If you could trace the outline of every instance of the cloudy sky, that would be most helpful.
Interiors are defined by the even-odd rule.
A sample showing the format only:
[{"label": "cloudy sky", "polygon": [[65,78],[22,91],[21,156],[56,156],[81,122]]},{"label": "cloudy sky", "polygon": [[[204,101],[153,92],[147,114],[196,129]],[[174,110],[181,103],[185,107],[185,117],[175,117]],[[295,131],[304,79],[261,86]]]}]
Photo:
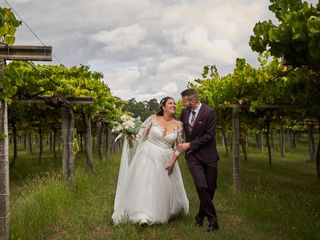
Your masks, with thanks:
[{"label": "cloudy sky", "polygon": [[[232,71],[236,58],[241,57],[255,65],[257,55],[251,51],[248,42],[255,23],[260,20],[273,19],[272,15],[268,10],[269,0],[263,0],[95,0],[7,0],[23,19],[33,30],[45,44],[53,46],[54,53],[64,65],[69,66],[82,64],[90,65],[92,70],[103,72],[105,81],[110,87],[114,95],[127,99],[134,97],[138,100],[147,100],[154,97],[158,99],[168,95],[178,98],[181,91],[186,88],[187,82],[199,77],[205,64],[216,65],[221,75]],[[16,36],[16,44],[42,45],[26,27],[22,25],[18,30]],[[7,6],[4,0],[0,0],[2,6]],[[317,2],[317,0],[309,0],[308,2]],[[58,64],[55,59],[52,64]]]}]

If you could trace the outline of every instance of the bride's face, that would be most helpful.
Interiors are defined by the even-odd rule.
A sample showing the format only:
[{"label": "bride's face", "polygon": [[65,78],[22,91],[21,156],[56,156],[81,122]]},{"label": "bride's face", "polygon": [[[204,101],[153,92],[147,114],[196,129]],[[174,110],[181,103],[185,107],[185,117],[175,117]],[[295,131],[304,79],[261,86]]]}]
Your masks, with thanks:
[{"label": "bride's face", "polygon": [[174,114],[176,111],[176,104],[174,100],[173,99],[169,99],[165,104],[164,108],[164,112],[168,112]]}]

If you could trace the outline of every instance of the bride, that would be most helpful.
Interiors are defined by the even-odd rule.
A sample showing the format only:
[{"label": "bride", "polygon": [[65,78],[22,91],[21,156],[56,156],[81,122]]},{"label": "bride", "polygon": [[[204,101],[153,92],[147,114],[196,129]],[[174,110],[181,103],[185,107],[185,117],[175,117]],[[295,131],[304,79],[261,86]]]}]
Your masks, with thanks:
[{"label": "bride", "polygon": [[150,225],[158,223],[166,223],[171,218],[178,215],[186,215],[189,210],[189,204],[184,187],[179,165],[176,161],[179,154],[177,148],[178,144],[182,142],[183,136],[183,127],[181,122],[175,119],[174,115],[176,110],[176,105],[174,99],[170,97],[166,97],[161,100],[160,105],[161,111],[156,114],[151,116],[143,123],[137,136],[137,146],[135,152],[132,154],[126,139],[123,149],[114,206],[114,212],[112,216],[112,221],[116,224],[127,222],[139,223],[141,225]]}]

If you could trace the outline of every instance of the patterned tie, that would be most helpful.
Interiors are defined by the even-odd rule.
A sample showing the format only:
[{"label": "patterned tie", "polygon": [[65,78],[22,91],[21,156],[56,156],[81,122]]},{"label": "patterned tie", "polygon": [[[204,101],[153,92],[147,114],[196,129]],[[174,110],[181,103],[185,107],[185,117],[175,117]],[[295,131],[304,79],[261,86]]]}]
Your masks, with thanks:
[{"label": "patterned tie", "polygon": [[191,114],[192,112],[192,117],[190,123],[189,124],[189,128],[191,132],[193,127],[194,126],[195,120],[195,115],[196,113],[193,109],[192,111]]}]

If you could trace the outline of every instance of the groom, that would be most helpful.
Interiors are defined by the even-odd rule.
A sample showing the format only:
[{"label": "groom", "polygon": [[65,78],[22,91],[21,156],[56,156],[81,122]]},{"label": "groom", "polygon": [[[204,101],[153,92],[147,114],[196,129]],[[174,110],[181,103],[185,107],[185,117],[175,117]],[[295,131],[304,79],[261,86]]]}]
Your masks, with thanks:
[{"label": "groom", "polygon": [[213,232],[219,229],[216,212],[215,208],[212,201],[215,193],[217,178],[217,162],[219,158],[216,148],[215,136],[216,122],[216,114],[215,110],[204,104],[199,101],[198,93],[192,89],[186,89],[181,93],[183,104],[185,108],[182,113],[181,120],[183,123],[186,136],[186,142],[179,145],[179,151],[186,152],[185,156],[188,167],[192,175],[200,201],[200,204],[198,213],[195,217],[195,224],[200,227],[202,227],[204,218],[207,217],[209,224],[206,231]]}]

